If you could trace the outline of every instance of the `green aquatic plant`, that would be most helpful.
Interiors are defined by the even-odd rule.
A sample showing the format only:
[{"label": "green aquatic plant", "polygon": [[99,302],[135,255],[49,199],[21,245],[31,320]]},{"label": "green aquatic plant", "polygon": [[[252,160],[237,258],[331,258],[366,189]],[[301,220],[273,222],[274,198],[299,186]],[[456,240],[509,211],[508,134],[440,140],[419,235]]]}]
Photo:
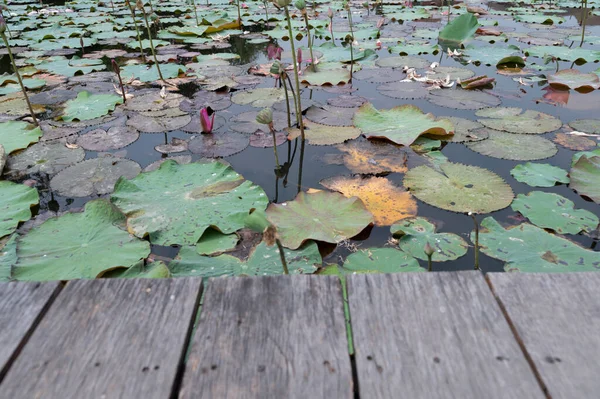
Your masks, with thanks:
[{"label": "green aquatic plant", "polygon": [[133,25],[135,29],[141,55],[144,62],[146,62],[146,58],[143,45],[142,42],[140,33],[136,20],[135,9],[132,5],[129,0],[125,0],[125,5],[129,8],[132,18]]},{"label": "green aquatic plant", "polygon": [[274,128],[273,119],[273,113],[271,108],[265,108],[259,112],[256,117],[256,121],[260,124],[267,125],[272,135],[273,139],[273,146],[276,165],[277,170],[280,170],[280,165],[277,150],[277,144],[276,133]]},{"label": "green aquatic plant", "polygon": [[307,32],[307,37],[308,45],[311,57],[311,68],[313,72],[316,72],[316,61],[313,54],[313,41],[311,38],[310,26],[307,13],[305,0],[297,0],[295,4],[296,8],[301,11],[305,24]]},{"label": "green aquatic plant", "polygon": [[355,39],[354,38],[351,7],[350,3],[346,0],[344,3],[344,7],[347,11],[348,15],[348,20],[350,32],[350,53],[351,57],[350,72],[350,83],[352,80],[353,75],[354,57],[354,52],[353,48]]},{"label": "green aquatic plant", "polygon": [[252,209],[246,219],[244,225],[252,230],[263,234],[263,240],[267,246],[271,246],[276,245],[279,253],[283,271],[285,275],[289,274],[288,266],[286,260],[283,246],[278,236],[276,227],[268,220],[264,211],[260,210]]},{"label": "green aquatic plant", "polygon": [[157,71],[161,81],[166,82],[162,74],[158,60],[156,54],[152,38],[152,35],[149,22],[148,20],[148,16],[146,12],[143,4],[141,0],[137,0],[136,7],[142,11],[143,16],[147,30],[148,38],[150,46],[154,61],[156,65]]},{"label": "green aquatic plant", "polygon": [[434,249],[429,242],[427,242],[424,248],[424,251],[427,257],[428,263],[428,271],[431,272],[432,270],[432,256],[434,252]]},{"label": "green aquatic plant", "polygon": [[119,81],[120,90],[123,98],[123,104],[125,104],[126,100],[126,95],[124,87],[121,76],[121,71],[119,66],[114,59],[113,60],[112,58],[111,63],[113,70],[117,76]]},{"label": "green aquatic plant", "polygon": [[329,31],[331,35],[331,40],[335,47],[335,42],[333,30],[333,21],[334,13],[332,9],[330,7],[328,10],[329,26]]}]

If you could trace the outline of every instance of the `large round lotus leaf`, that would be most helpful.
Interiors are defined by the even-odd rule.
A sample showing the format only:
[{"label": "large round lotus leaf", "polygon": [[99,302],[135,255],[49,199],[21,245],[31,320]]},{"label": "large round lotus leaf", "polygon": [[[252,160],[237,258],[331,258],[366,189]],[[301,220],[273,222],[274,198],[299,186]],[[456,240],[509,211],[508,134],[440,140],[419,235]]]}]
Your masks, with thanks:
[{"label": "large round lotus leaf", "polygon": [[202,134],[193,138],[189,141],[188,148],[193,154],[197,154],[205,158],[209,158],[226,157],[240,152],[249,146],[249,137],[238,133],[213,133],[211,134]]},{"label": "large round lotus leaf", "polygon": [[386,67],[403,69],[405,67],[417,68],[418,69],[425,68],[429,66],[430,62],[424,58],[411,56],[393,56],[391,57],[381,58],[376,61],[376,65],[383,68]]},{"label": "large round lotus leaf", "polygon": [[491,129],[487,129],[489,135],[488,139],[476,142],[466,143],[468,148],[481,154],[497,158],[521,161],[527,161],[543,159],[551,157],[556,154],[558,150],[554,143],[542,137],[523,134],[508,133]]},{"label": "large round lotus leaf", "polygon": [[409,272],[423,272],[427,270],[422,268],[417,260],[405,252],[391,248],[368,248],[370,249],[360,250],[348,256],[345,261],[341,272],[345,274],[364,273],[386,273]]},{"label": "large round lotus leaf", "polygon": [[336,147],[343,153],[342,158],[343,163],[352,173],[375,174],[388,172],[405,173],[407,170],[406,162],[407,160],[406,147],[400,147],[389,142],[372,140],[374,141],[353,141]]},{"label": "large round lotus leaf", "polygon": [[370,178],[339,176],[334,177],[321,180],[320,184],[331,190],[340,192],[347,197],[357,197],[361,199],[369,212],[373,213],[375,224],[379,226],[385,226],[390,225],[397,221],[417,214],[417,204],[412,195],[402,187],[397,187],[385,177],[372,177]]},{"label": "large round lotus leaf", "polygon": [[[493,217],[487,217],[482,221],[479,236],[480,250],[487,255],[505,262],[504,271],[539,272],[560,272],[597,271],[600,267],[600,257],[597,252],[585,249],[571,241],[549,233],[542,229],[527,223],[505,229]],[[471,242],[475,240],[475,233],[471,232]]]},{"label": "large round lotus leaf", "polygon": [[414,142],[418,137],[425,134],[441,138],[452,135],[454,130],[454,126],[449,120],[443,119],[438,120],[431,114],[425,114],[417,107],[409,104],[395,107],[388,110],[378,110],[370,103],[366,103],[357,110],[354,117],[354,125],[360,129],[369,138],[384,138],[401,145],[408,146]]},{"label": "large round lotus leaf", "polygon": [[299,248],[305,241],[310,239],[334,244],[354,236],[373,223],[373,217],[359,198],[345,198],[342,194],[330,192],[321,191],[309,194],[302,192],[292,201],[280,204],[270,204],[267,210],[267,216],[270,222],[277,227],[278,233],[283,246],[293,249]]},{"label": "large round lotus leaf", "polygon": [[443,89],[441,90],[431,90],[427,99],[432,103],[437,105],[455,109],[467,109],[474,110],[489,107],[495,107],[501,104],[501,100],[495,96],[481,91],[457,89]]},{"label": "large round lotus leaf", "polygon": [[60,195],[67,197],[85,197],[93,195],[104,195],[112,192],[116,181],[122,176],[126,178],[132,178],[136,176],[141,172],[141,168],[136,162],[126,159],[122,159],[111,157],[104,157],[86,160],[63,170],[51,179],[50,186],[54,191]]},{"label": "large round lotus leaf", "polygon": [[201,255],[212,255],[229,251],[235,248],[239,240],[238,235],[234,233],[230,234],[223,234],[213,229],[207,229],[202,236],[196,245],[197,252]]},{"label": "large round lotus leaf", "polygon": [[590,134],[600,134],[600,119],[580,119],[569,122],[569,126],[577,131],[584,132]]},{"label": "large round lotus leaf", "polygon": [[[148,93],[128,99],[126,103],[121,107],[126,109],[139,112],[146,111],[156,111],[163,110],[180,106],[185,97],[180,94],[167,92],[164,97],[160,95],[160,92],[153,91],[153,92]],[[199,109],[195,110],[199,112]]]},{"label": "large round lotus leaf", "polygon": [[208,227],[212,227],[227,235],[245,226],[243,221],[251,208],[264,209],[268,202],[267,196],[262,189],[235,172],[232,168],[219,162],[195,163],[180,166],[174,161],[166,161],[158,169],[148,173],[142,173],[132,180],[120,179],[115,186],[115,191],[110,199],[128,215],[128,230],[139,237],[149,236],[151,243],[159,245],[195,245]]},{"label": "large round lotus leaf", "polygon": [[[308,120],[304,120],[305,136],[311,145],[328,145],[339,144],[349,140],[354,139],[360,136],[361,132],[359,129],[353,127],[331,126],[312,122]],[[301,136],[300,128],[290,128],[288,131],[288,139],[291,140]]]},{"label": "large round lotus leaf", "polygon": [[209,107],[215,111],[221,111],[231,106],[231,102],[230,95],[228,94],[217,93],[208,91],[197,91],[191,99],[184,99],[179,106],[181,110],[190,113],[199,112],[200,109]]},{"label": "large round lotus leaf", "polygon": [[[259,276],[284,274],[277,246],[268,246],[262,241],[251,253],[248,260],[244,262],[235,257],[226,254],[214,257],[200,256],[193,247],[183,246],[175,260],[170,263],[169,267],[173,276],[178,277],[196,276],[205,278],[223,276]],[[322,260],[317,245],[313,242],[307,242],[298,250],[283,249],[290,274],[312,274],[321,266]]]},{"label": "large round lotus leaf", "polygon": [[64,169],[69,166],[82,161],[85,157],[85,151],[81,148],[69,149],[63,142],[49,142],[47,143],[39,143],[35,144],[24,151],[9,157],[6,167],[11,171],[16,171],[30,174],[39,173],[54,174]]},{"label": "large round lotus leaf", "polygon": [[122,104],[122,97],[117,95],[109,94],[91,94],[87,91],[83,91],[78,94],[77,98],[70,100],[65,103],[65,108],[61,119],[68,122],[76,120],[89,120],[103,116],[115,109],[116,104]]},{"label": "large round lotus leaf", "polygon": [[400,99],[415,99],[426,98],[429,93],[428,87],[422,83],[417,81],[405,82],[407,81],[398,81],[400,82],[389,83],[377,87],[377,90],[384,96]]},{"label": "large round lotus leaf", "polygon": [[328,85],[335,85],[348,83],[351,78],[349,68],[346,68],[341,62],[326,62],[317,64],[317,71],[313,72],[310,66],[305,69],[300,77],[300,82],[315,86]]},{"label": "large round lotus leaf", "polygon": [[306,113],[306,118],[313,122],[334,126],[352,126],[352,119],[356,109],[354,108],[348,108],[329,106],[311,106]]},{"label": "large round lotus leaf", "polygon": [[581,195],[591,198],[595,203],[600,203],[600,156],[592,156],[582,155],[579,159],[572,167],[569,173],[571,182],[570,183],[570,187],[575,190]]},{"label": "large round lotus leaf", "polygon": [[149,255],[150,251],[149,243],[134,237],[124,230],[126,217],[107,200],[99,199],[87,203],[83,213],[68,213],[57,218],[51,218],[38,227],[33,229],[26,235],[18,238],[18,261],[13,270],[13,279],[42,281],[51,280],[65,280],[87,278],[93,279],[112,269],[130,266]]},{"label": "large round lotus leaf", "polygon": [[391,232],[393,236],[401,236],[398,245],[405,252],[418,259],[427,260],[427,256],[424,249],[428,242],[434,250],[432,257],[432,261],[443,261],[454,260],[459,258],[466,254],[469,246],[465,240],[456,234],[450,233],[435,233],[436,227],[433,223],[426,219],[421,217],[413,217],[415,218],[406,219],[398,224],[394,224],[391,228]]},{"label": "large round lotus leaf", "polygon": [[[138,64],[136,65],[129,65],[122,68],[121,76],[129,78],[134,77],[143,82],[152,82],[160,79],[157,67],[153,65],[152,67],[148,68],[148,66],[144,64]],[[167,64],[160,64],[160,70],[162,75],[165,79],[176,78],[181,72],[185,72],[185,66],[169,63]]]},{"label": "large round lotus leaf", "polygon": [[12,267],[17,261],[17,255],[16,240],[17,236],[15,233],[14,235],[0,239],[0,282],[5,282],[10,280],[12,272]]},{"label": "large round lotus leaf", "polygon": [[50,121],[40,121],[40,127],[43,131],[43,135],[41,139],[42,142],[46,142],[66,138],[70,136],[74,136],[79,133],[82,128],[78,127],[65,127],[62,122]]},{"label": "large round lotus leaf", "polygon": [[454,124],[454,135],[444,140],[447,141],[461,143],[475,141],[480,141],[488,138],[489,136],[486,129],[480,129],[484,126],[477,122],[464,118],[456,117],[442,117],[449,120]]},{"label": "large round lotus leaf", "polygon": [[192,119],[190,115],[181,115],[172,117],[168,117],[161,115],[154,117],[144,115],[137,113],[131,115],[126,124],[142,132],[149,133],[161,133],[179,129],[189,124]]},{"label": "large round lotus leaf", "polygon": [[569,183],[570,180],[568,176],[567,171],[561,168],[549,164],[529,163],[516,165],[510,172],[513,177],[518,181],[534,187],[552,187],[557,183]]},{"label": "large round lotus leaf", "polygon": [[40,128],[22,121],[8,121],[0,123],[0,143],[4,148],[7,155],[16,150],[27,148],[30,144],[38,142],[43,133]]},{"label": "large round lotus leaf", "polygon": [[[245,112],[235,115],[230,121],[230,129],[236,132],[252,134],[258,130],[267,131],[270,135],[270,132],[266,125],[260,124],[255,120],[260,111],[248,111],[250,112]],[[273,116],[273,127],[276,131],[280,131],[288,127],[287,118],[287,112],[274,111],[272,114]],[[293,123],[296,119],[294,115],[290,115],[290,121]],[[293,103],[291,107],[293,110]]]},{"label": "large round lotus leaf", "polygon": [[[231,101],[236,104],[243,105],[250,105],[254,107],[259,107],[259,108],[272,106],[274,103],[285,100],[285,91],[280,88],[259,88],[257,89],[236,92],[232,97]],[[291,99],[294,95],[289,90],[288,94]]]},{"label": "large round lotus leaf", "polygon": [[400,80],[405,78],[405,73],[401,69],[385,68],[371,68],[369,69],[365,68],[360,71],[353,73],[353,79],[363,80],[374,83],[387,83],[396,82]]},{"label": "large round lotus leaf", "polygon": [[17,227],[19,223],[31,219],[31,207],[39,203],[39,198],[37,190],[28,186],[7,181],[0,181],[0,238],[13,232]]},{"label": "large round lotus leaf", "polygon": [[[13,93],[0,97],[0,114],[4,114],[16,116],[22,116],[29,115],[30,113],[27,103],[21,93]],[[45,108],[40,105],[32,104],[33,112],[37,114],[44,112]]]},{"label": "large round lotus leaf", "polygon": [[558,144],[566,148],[577,151],[584,151],[594,149],[597,145],[596,141],[586,137],[571,134],[561,133],[557,133],[553,141]]},{"label": "large round lotus leaf", "polygon": [[426,72],[425,76],[430,79],[444,79],[448,78],[452,81],[461,80],[465,80],[475,76],[475,72],[469,69],[460,67],[449,67],[439,66],[434,69]]},{"label": "large round lotus leaf", "polygon": [[341,95],[337,97],[332,97],[327,100],[328,105],[339,107],[348,108],[352,108],[359,107],[369,100],[364,97],[348,94],[346,95]]},{"label": "large round lotus leaf", "polygon": [[476,17],[472,13],[467,12],[450,21],[439,33],[438,42],[446,46],[454,48],[460,48],[465,41],[472,38],[479,27],[480,26]]},{"label": "large round lotus leaf", "polygon": [[519,193],[511,205],[512,209],[519,212],[530,220],[530,222],[539,227],[553,230],[561,234],[577,234],[581,231],[593,231],[599,225],[599,220],[597,216],[587,210],[581,209],[575,210],[573,202],[557,194],[538,191],[534,191],[524,195]]},{"label": "large round lotus leaf", "polygon": [[408,188],[415,197],[431,205],[451,211],[463,213],[471,212],[480,214],[487,213],[502,209],[510,205],[514,196],[511,187],[499,176],[489,170],[473,166],[448,162],[439,165],[439,171],[427,166],[419,166],[408,171],[404,178],[404,186]]},{"label": "large round lotus leaf", "polygon": [[565,46],[531,46],[525,50],[526,55],[540,58],[544,58],[546,56],[553,56],[560,60],[574,62],[578,64],[589,62],[594,62],[600,60],[600,51],[575,47],[570,48]]},{"label": "large round lotus leaf", "polygon": [[78,137],[77,144],[86,150],[93,151],[106,151],[120,149],[136,141],[139,137],[139,132],[132,127],[122,126],[115,126],[106,130],[100,129],[96,129]]},{"label": "large round lotus leaf", "polygon": [[572,89],[584,91],[591,91],[597,89],[600,85],[600,78],[595,73],[583,73],[578,70],[572,69],[566,69],[547,76],[548,82],[550,85],[565,90]]},{"label": "large round lotus leaf", "polygon": [[485,119],[480,119],[477,121],[485,126],[492,129],[514,133],[525,134],[540,134],[550,132],[558,129],[563,125],[559,119],[547,114],[527,109],[524,113],[520,108],[509,107],[485,108],[476,112],[476,115]]}]

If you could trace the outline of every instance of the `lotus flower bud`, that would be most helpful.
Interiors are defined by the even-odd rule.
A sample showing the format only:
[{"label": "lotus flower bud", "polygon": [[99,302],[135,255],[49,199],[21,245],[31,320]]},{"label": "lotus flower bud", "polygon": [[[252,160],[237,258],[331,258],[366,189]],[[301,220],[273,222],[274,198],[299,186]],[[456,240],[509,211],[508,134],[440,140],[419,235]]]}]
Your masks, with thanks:
[{"label": "lotus flower bud", "polygon": [[116,61],[113,59],[112,58],[111,62],[113,70],[117,75],[120,75],[120,68]]},{"label": "lotus flower bud", "polygon": [[306,9],[306,5],[305,0],[297,0],[295,3],[296,8],[301,11],[305,10]]},{"label": "lotus flower bud", "polygon": [[431,246],[429,242],[427,242],[424,248],[424,250],[425,254],[429,257],[432,256],[435,251],[433,247]]},{"label": "lotus flower bud", "polygon": [[258,113],[256,117],[256,121],[261,124],[270,125],[273,121],[273,113],[271,108],[265,108],[259,112]]},{"label": "lotus flower bud", "polygon": [[331,19],[333,18],[334,14],[333,10],[331,9],[333,8],[329,8],[328,11],[328,18]]},{"label": "lotus flower bud", "polygon": [[[200,120],[202,128],[202,133],[211,133],[212,131],[214,122],[215,114],[210,108],[202,108],[200,111]],[[212,119],[210,114],[209,113],[209,109],[212,115]]]},{"label": "lotus flower bud", "polygon": [[302,50],[299,48],[297,51],[297,62],[299,66],[302,62]]},{"label": "lotus flower bud", "polygon": [[0,34],[4,34],[4,31],[5,33],[7,27],[6,24],[4,17],[0,14]]},{"label": "lotus flower bud", "polygon": [[276,75],[281,75],[281,74],[283,71],[283,69],[280,62],[277,59],[272,65],[270,69],[270,73]]}]

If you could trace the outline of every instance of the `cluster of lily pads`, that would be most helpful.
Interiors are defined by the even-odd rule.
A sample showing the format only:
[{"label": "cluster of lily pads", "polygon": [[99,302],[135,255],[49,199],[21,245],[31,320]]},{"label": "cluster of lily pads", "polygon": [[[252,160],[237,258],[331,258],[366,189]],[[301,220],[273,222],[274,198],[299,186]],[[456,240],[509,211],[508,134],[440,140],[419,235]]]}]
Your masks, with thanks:
[{"label": "cluster of lily pads", "polygon": [[[600,190],[600,120],[593,115],[564,121],[536,105],[569,107],[569,96],[595,96],[600,84],[600,70],[589,66],[599,61],[598,36],[587,34],[586,21],[596,15],[595,2],[561,1],[555,4],[495,2],[495,8],[482,4],[429,5],[407,2],[275,1],[231,2],[73,1],[60,6],[17,0],[2,8],[5,66],[10,72],[0,76],[0,280],[65,280],[78,278],[199,276],[426,271],[435,263],[462,259],[472,247],[476,261],[464,267],[484,267],[479,252],[501,261],[507,271],[592,271],[600,269],[600,253],[575,242],[584,235],[598,241]],[[226,161],[250,147],[265,150],[274,166],[257,173],[276,177],[276,184],[297,186],[295,195],[282,201],[239,174],[252,171],[251,165],[234,168]],[[421,204],[460,214],[474,226],[470,238],[440,229],[444,226],[418,209]],[[491,170],[454,158],[447,149],[459,149],[514,165],[505,171]],[[389,229],[387,245],[363,249],[359,242],[373,229]],[[324,147],[328,153],[318,158],[324,175],[301,175],[305,163],[315,161],[310,152]],[[564,184],[589,202],[586,210],[550,189]],[[488,214],[511,207],[521,223],[507,226]],[[554,157],[559,151],[573,159],[567,169],[538,161]],[[159,256],[152,248],[176,247],[175,257]],[[346,169],[346,174],[330,176],[326,165]],[[539,93],[542,98],[521,100],[529,91]],[[140,142],[153,144],[135,152],[128,152]],[[514,186],[534,188],[514,196]],[[566,13],[581,15],[578,27]],[[339,261],[337,253],[351,252]]]}]

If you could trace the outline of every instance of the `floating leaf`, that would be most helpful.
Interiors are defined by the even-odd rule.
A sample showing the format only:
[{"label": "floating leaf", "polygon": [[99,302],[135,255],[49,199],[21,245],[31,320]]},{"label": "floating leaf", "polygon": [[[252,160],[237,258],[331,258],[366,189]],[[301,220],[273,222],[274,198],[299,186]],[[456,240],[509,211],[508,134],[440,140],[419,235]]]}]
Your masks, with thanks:
[{"label": "floating leaf", "polygon": [[251,208],[264,209],[269,201],[261,188],[245,180],[230,167],[219,162],[195,163],[180,166],[174,161],[166,161],[158,169],[148,173],[142,173],[132,180],[118,179],[111,200],[128,215],[128,230],[140,238],[149,235],[150,242],[157,245],[195,245],[207,228],[213,227],[225,234],[229,234],[245,226],[243,221]]},{"label": "floating leaf", "polygon": [[561,234],[577,234],[581,231],[585,231],[590,232],[596,229],[600,222],[597,216],[587,210],[581,209],[575,210],[573,202],[557,194],[538,191],[534,191],[524,195],[519,193],[511,205],[513,210],[519,212],[524,216],[530,220],[530,222],[539,227],[553,230]]},{"label": "floating leaf", "polygon": [[348,83],[351,78],[349,69],[339,62],[326,62],[317,64],[317,72],[312,71],[311,66],[305,69],[300,77],[300,82],[318,86],[325,85],[335,85]]},{"label": "floating leaf", "polygon": [[[179,115],[170,117],[165,115],[160,115],[152,116],[136,113],[131,115],[127,121],[127,125],[132,127],[142,132],[149,133],[162,133],[183,128],[192,121],[191,115]],[[171,108],[177,111],[179,113],[179,108]]]},{"label": "floating leaf", "polygon": [[549,164],[529,163],[516,165],[510,172],[513,177],[518,181],[534,187],[552,187],[557,183],[563,183],[565,184],[570,182],[567,172],[563,169]]},{"label": "floating leaf", "polygon": [[328,106],[311,106],[306,113],[306,118],[313,122],[334,126],[352,126],[352,119],[355,112],[355,108],[347,108]]},{"label": "floating leaf", "polygon": [[11,279],[12,266],[17,262],[17,252],[16,241],[17,235],[13,233],[13,235],[0,240],[0,282],[5,282]]},{"label": "floating leaf", "polygon": [[104,277],[119,278],[168,278],[172,277],[170,271],[163,261],[156,261],[151,263],[145,266],[143,261],[123,271],[120,268],[115,274],[109,273]]},{"label": "floating leaf", "polygon": [[406,105],[398,106],[388,110],[378,110],[370,103],[366,103],[357,110],[354,117],[354,124],[369,138],[385,138],[397,144],[408,146],[414,142],[418,137],[425,134],[438,137],[442,137],[451,135],[454,129],[452,123],[445,119],[441,119],[437,120],[432,114],[424,114],[418,107],[411,105]]},{"label": "floating leaf", "polygon": [[476,213],[487,213],[502,209],[510,205],[514,196],[511,188],[501,177],[490,171],[482,168],[449,162],[439,165],[439,171],[427,166],[419,166],[408,171],[404,178],[404,186],[408,188],[415,197],[431,205],[451,211],[463,213],[471,212]]},{"label": "floating leaf", "polygon": [[597,145],[595,141],[586,137],[576,135],[561,133],[557,133],[553,141],[558,144],[566,148],[577,151],[584,151],[594,149]]},{"label": "floating leaf", "polygon": [[461,47],[463,43],[474,36],[479,26],[480,26],[476,17],[470,13],[465,13],[452,20],[439,32],[438,41],[442,44],[454,48]]},{"label": "floating leaf", "polygon": [[580,119],[569,122],[569,126],[577,131],[584,132],[590,134],[600,134],[600,119]]},{"label": "floating leaf", "polygon": [[270,204],[267,210],[267,216],[270,222],[276,226],[282,245],[292,249],[296,249],[309,239],[331,243],[336,243],[355,236],[368,226],[373,223],[373,217],[358,198],[345,198],[342,194],[320,191],[311,194],[300,192],[295,200],[280,204]]},{"label": "floating leaf", "polygon": [[64,111],[62,116],[62,120],[69,122],[76,120],[88,120],[104,116],[114,109],[116,105],[122,103],[122,97],[110,94],[91,94],[87,91],[83,91],[78,94],[77,98],[70,100],[66,102]]},{"label": "floating leaf", "polygon": [[456,234],[450,233],[435,233],[436,226],[426,218],[418,217],[406,219],[391,227],[391,232],[394,237],[399,236],[401,237],[398,243],[401,250],[418,259],[427,260],[427,256],[424,251],[427,242],[434,250],[432,257],[432,261],[445,261],[457,259],[465,255],[469,247],[466,241]]},{"label": "floating leaf", "polygon": [[132,127],[122,126],[112,126],[108,130],[100,129],[95,129],[85,134],[78,137],[77,144],[86,150],[93,151],[106,151],[120,149],[136,141],[139,137],[139,132]]},{"label": "floating leaf", "polygon": [[443,117],[446,119],[450,120],[454,126],[454,135],[445,139],[446,141],[462,143],[464,142],[479,141],[486,139],[489,137],[487,129],[480,129],[484,126],[475,121],[458,117]]},{"label": "floating leaf", "polygon": [[9,157],[6,167],[12,172],[20,172],[29,174],[40,173],[45,173],[49,175],[55,174],[69,166],[82,161],[85,157],[85,151],[81,148],[70,149],[62,142],[44,142],[35,144],[24,151]]},{"label": "floating leaf", "polygon": [[63,196],[70,197],[85,197],[93,195],[102,195],[112,192],[116,181],[122,176],[126,178],[132,178],[138,175],[141,171],[141,167],[135,162],[130,160],[111,157],[104,157],[86,160],[63,170],[51,179],[50,186],[54,191]]},{"label": "floating leaf", "polygon": [[39,198],[37,190],[28,186],[7,181],[0,181],[0,238],[12,233],[17,227],[19,223],[29,220],[32,217],[30,208],[39,203]]},{"label": "floating leaf", "polygon": [[407,160],[406,147],[401,147],[385,141],[369,140],[371,141],[353,141],[336,147],[343,153],[342,161],[347,168],[354,173],[371,174],[375,174],[389,172],[405,173],[407,170],[406,162]]},{"label": "floating leaf", "polygon": [[491,129],[487,129],[488,139],[476,142],[465,143],[468,148],[481,154],[497,158],[522,161],[526,161],[537,160],[551,157],[557,153],[558,149],[552,142],[542,137],[525,134],[520,134],[508,133]]},{"label": "floating leaf", "polygon": [[22,121],[8,121],[0,123],[0,143],[4,148],[7,155],[16,150],[27,148],[30,144],[38,142],[43,133],[40,128]]},{"label": "floating leaf", "polygon": [[222,133],[202,134],[190,140],[188,144],[188,148],[193,154],[197,154],[206,158],[226,157],[240,152],[249,146],[249,137],[238,133],[228,133]]},{"label": "floating leaf", "polygon": [[415,99],[426,98],[429,93],[428,87],[421,82],[415,81],[408,82],[404,81],[385,84],[377,87],[377,89],[381,94],[391,98],[404,99]]},{"label": "floating leaf", "polygon": [[396,249],[388,248],[370,248],[350,254],[345,261],[342,270],[342,274],[367,273],[386,273],[409,272],[423,272],[427,270],[422,268],[417,260],[405,252]]},{"label": "floating leaf", "polygon": [[[487,217],[481,223],[479,238],[480,250],[487,255],[505,262],[504,271],[539,272],[560,272],[597,271],[600,267],[600,257],[597,252],[587,250],[568,240],[549,233],[538,227],[525,223],[504,229],[493,217]],[[474,232],[471,232],[471,241],[474,241]]]},{"label": "floating leaf", "polygon": [[[152,82],[160,79],[156,65],[148,66],[145,64],[138,64],[136,65],[128,65],[123,68],[121,73],[123,77],[131,78],[134,77],[143,82]],[[165,79],[176,78],[181,73],[185,73],[185,66],[169,63],[167,64],[160,64],[160,70],[162,75]]]},{"label": "floating leaf", "polygon": [[236,233],[230,234],[223,234],[213,229],[207,229],[202,236],[196,245],[197,252],[201,255],[212,255],[229,251],[233,249],[237,245],[239,238]]},{"label": "floating leaf", "polygon": [[569,173],[571,181],[569,186],[581,195],[591,198],[595,203],[600,203],[600,156],[592,156],[582,155],[579,159],[572,167]]},{"label": "floating leaf", "polygon": [[57,218],[51,218],[17,240],[18,261],[13,270],[13,277],[17,280],[31,280],[38,281],[79,279],[84,278],[93,279],[112,269],[130,266],[149,255],[150,251],[149,243],[134,237],[120,228],[125,226],[125,216],[106,200],[98,199],[87,203],[83,213],[68,213]]},{"label": "floating leaf", "polygon": [[387,67],[392,68],[398,68],[402,69],[405,67],[420,69],[428,67],[430,63],[427,59],[419,57],[409,56],[393,56],[377,59],[376,64],[378,67],[385,68]]},{"label": "floating leaf", "polygon": [[455,109],[467,109],[474,110],[489,107],[495,107],[501,104],[501,100],[495,96],[481,91],[477,91],[460,89],[450,90],[431,90],[427,99],[432,103],[437,105]]},{"label": "floating leaf", "polygon": [[[343,127],[324,125],[305,120],[304,119],[305,136],[311,145],[328,145],[339,144],[349,140],[354,139],[360,136],[361,132],[359,129],[352,127]],[[292,128],[287,130],[289,131],[288,139],[291,140],[301,136],[300,129],[296,128]]]},{"label": "floating leaf", "polygon": [[[236,104],[243,105],[248,105],[260,108],[269,107],[278,102],[285,100],[285,93],[283,89],[279,88],[260,88],[251,90],[237,92],[231,97],[231,101]],[[292,98],[292,92],[289,92],[289,97]]]},{"label": "floating leaf", "polygon": [[600,85],[600,77],[593,73],[583,73],[578,70],[572,69],[566,69],[547,76],[548,82],[550,85],[562,90],[569,89],[573,89],[584,92],[588,92],[597,89]]},{"label": "floating leaf", "polygon": [[417,215],[417,204],[412,195],[401,187],[397,187],[385,177],[373,177],[369,178],[338,176],[321,180],[320,184],[331,190],[341,192],[346,198],[356,197],[360,198],[363,202],[367,210],[373,214],[376,225],[381,226],[391,225],[396,221]]},{"label": "floating leaf", "polygon": [[558,129],[563,125],[559,119],[547,114],[531,110],[522,111],[522,109],[514,107],[497,107],[484,109],[476,112],[476,115],[485,119],[479,119],[478,122],[489,128],[502,131],[521,134],[540,134],[550,132]]}]

